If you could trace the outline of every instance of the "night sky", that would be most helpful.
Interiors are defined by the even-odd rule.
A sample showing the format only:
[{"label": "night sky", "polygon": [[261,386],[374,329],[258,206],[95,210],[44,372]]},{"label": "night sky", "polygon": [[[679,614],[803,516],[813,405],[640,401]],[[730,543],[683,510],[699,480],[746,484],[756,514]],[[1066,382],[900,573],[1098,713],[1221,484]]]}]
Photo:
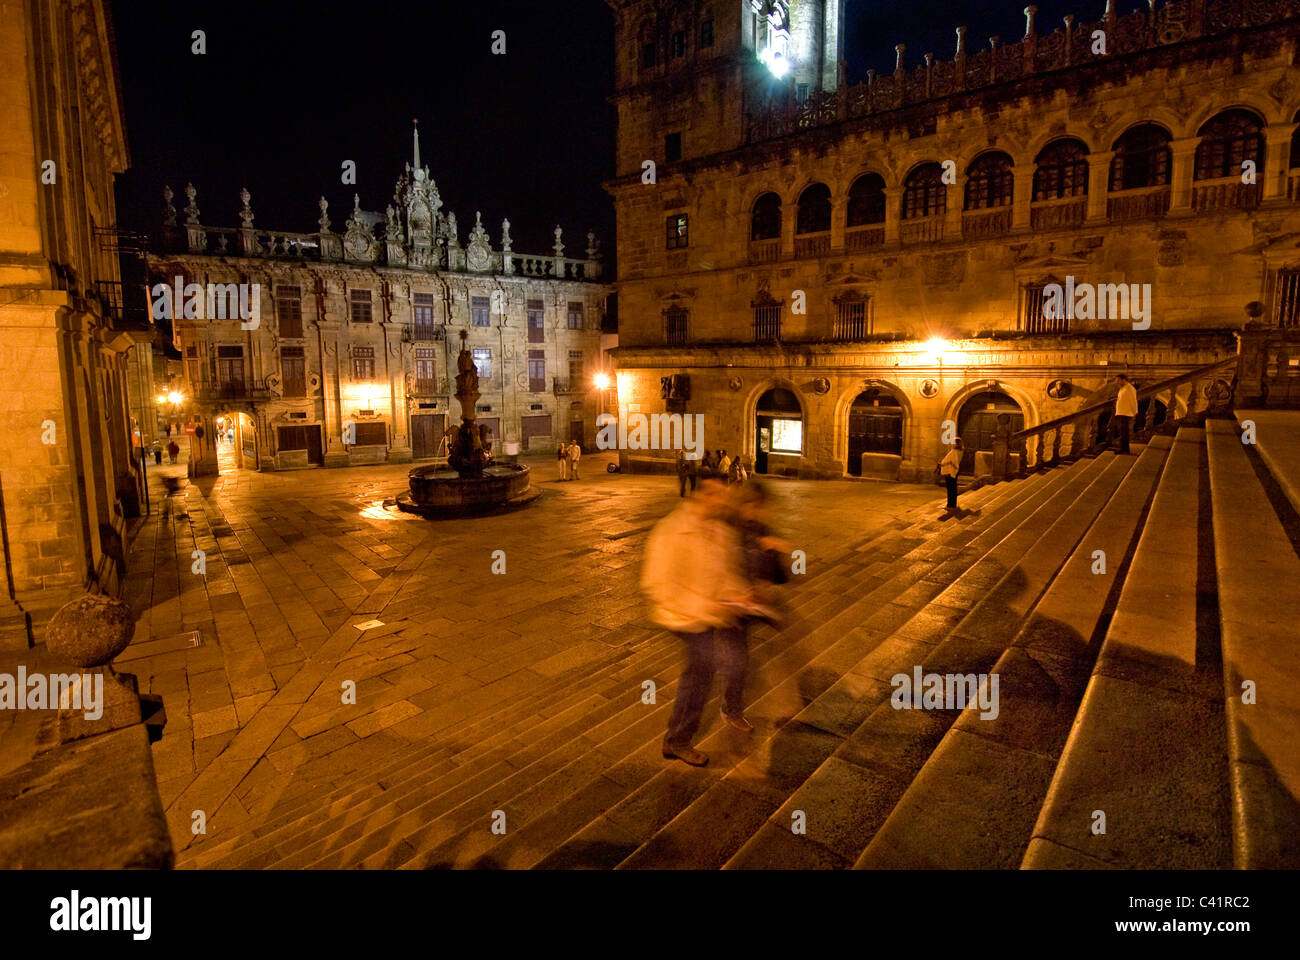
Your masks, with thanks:
[{"label": "night sky", "polygon": [[[132,168],[119,182],[119,226],[155,234],[161,221],[162,185],[172,186],[178,211],[185,207],[184,183],[195,183],[202,224],[236,226],[240,186],[249,187],[257,227],[306,232],[316,231],[317,197],[327,196],[333,230],[343,232],[355,190],[367,210],[383,210],[411,150],[411,118],[420,119],[422,162],[430,166],[445,206],[457,214],[463,243],[479,208],[496,247],[503,215],[510,218],[516,252],[549,253],[555,223],[562,225],[571,254],[585,248],[585,232],[593,227],[612,256],[614,212],[600,184],[613,173],[615,110],[607,101],[613,77],[613,17],[604,0],[479,0],[335,5],[287,0],[189,0],[112,0]],[[866,69],[893,70],[895,42],[907,44],[907,65],[919,64],[925,51],[950,59],[957,25],[966,24],[972,50],[996,34],[1009,43],[1023,35],[1023,5],[1014,2],[915,0],[909,3],[848,0],[846,51],[851,83],[865,78]],[[1100,18],[1104,0],[1045,0],[1039,3],[1039,32],[1051,32],[1070,11],[1088,22]],[[490,53],[492,30],[506,31],[507,55]],[[191,54],[191,32],[206,30],[207,54]],[[342,161],[356,161],[357,186],[341,183]],[[1136,0],[1122,0],[1120,14],[1137,8]]]}]

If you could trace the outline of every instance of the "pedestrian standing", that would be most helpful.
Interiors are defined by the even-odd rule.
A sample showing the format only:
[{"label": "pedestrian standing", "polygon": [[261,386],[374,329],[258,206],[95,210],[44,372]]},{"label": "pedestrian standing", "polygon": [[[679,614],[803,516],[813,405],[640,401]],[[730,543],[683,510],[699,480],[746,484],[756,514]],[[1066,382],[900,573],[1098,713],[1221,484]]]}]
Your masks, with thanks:
[{"label": "pedestrian standing", "polygon": [[177,461],[177,457],[180,451],[180,449],[175,440],[171,440],[166,447],[170,463],[174,465]]},{"label": "pedestrian standing", "polygon": [[582,452],[579,442],[574,441],[569,445],[568,454],[570,475],[570,479],[576,480],[580,479],[578,470]]},{"label": "pedestrian standing", "polygon": [[736,629],[744,616],[765,614],[749,594],[739,539],[733,526],[726,521],[730,511],[724,485],[712,477],[702,477],[697,492],[656,525],[648,539],[641,583],[651,607],[651,620],[674,633],[686,646],[686,659],[661,752],[666,759],[678,758],[693,766],[706,766],[709,756],[691,746],[712,686],[718,655],[724,656],[724,667],[733,679],[736,664],[723,648],[718,632]]},{"label": "pedestrian standing", "polygon": [[958,490],[957,482],[963,454],[963,442],[960,438],[956,438],[952,447],[939,463],[939,470],[944,480],[947,492],[947,510],[956,512],[958,508],[957,500]]},{"label": "pedestrian standing", "polygon": [[1118,374],[1116,378],[1118,385],[1114,415],[1119,442],[1119,454],[1124,455],[1130,454],[1130,435],[1132,423],[1138,412],[1137,392],[1126,374]]},{"label": "pedestrian standing", "polygon": [[568,479],[568,455],[566,445],[562,441],[557,444],[557,461],[559,476],[559,481],[564,481]]},{"label": "pedestrian standing", "polygon": [[724,449],[719,451],[719,461],[717,467],[718,474],[722,479],[724,483],[730,483],[730,471],[732,460]]}]

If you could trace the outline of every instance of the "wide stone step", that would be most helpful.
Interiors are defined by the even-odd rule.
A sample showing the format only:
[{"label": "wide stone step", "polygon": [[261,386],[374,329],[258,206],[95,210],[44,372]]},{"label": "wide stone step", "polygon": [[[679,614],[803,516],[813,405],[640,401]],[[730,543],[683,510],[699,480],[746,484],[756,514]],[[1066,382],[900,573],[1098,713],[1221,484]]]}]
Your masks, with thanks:
[{"label": "wide stone step", "polygon": [[1018,868],[1052,775],[1053,761],[1063,747],[1100,645],[1105,623],[1172,441],[1159,436],[1140,454],[991,672],[999,677],[998,715],[985,718],[978,706],[970,705],[961,713],[858,860],[860,868]]},{"label": "wide stone step", "polygon": [[1203,430],[1183,428],[1177,434],[1096,664],[1023,859],[1024,868],[1216,869],[1232,866],[1227,833],[1227,769],[1217,623],[1214,614],[1213,564]]},{"label": "wide stone step", "polygon": [[[1037,511],[1014,528],[970,573],[939,594],[935,606],[952,608],[958,615],[956,622],[934,620],[935,607],[891,637],[849,677],[868,677],[883,683],[879,693],[857,708],[870,711],[855,729],[834,731],[838,740],[813,771],[787,795],[778,809],[726,864],[727,868],[814,867],[845,867],[853,864],[955,717],[958,711],[897,710],[891,705],[889,679],[899,672],[910,676],[918,664],[924,673],[983,673],[994,662],[1107,497],[1128,467],[1108,455],[1075,465],[1071,478]],[[807,818],[807,834],[796,834],[792,828],[797,811]]]},{"label": "wide stone step", "polygon": [[[440,858],[448,855],[447,848],[457,846],[462,841],[458,835],[451,844],[446,836],[448,829],[447,823],[430,821],[417,830],[416,834],[390,846],[390,850],[366,853],[368,865],[383,866],[400,865],[403,857],[410,854],[410,847],[433,847],[422,852],[422,862],[440,863]],[[825,645],[826,639],[818,639],[819,633],[834,637],[836,629],[833,617],[829,622],[821,624],[778,655],[770,666],[779,673],[797,667],[799,663],[807,660],[810,651]],[[571,766],[577,757],[559,751],[535,771],[536,776],[544,781],[569,775],[560,763],[567,760]],[[641,740],[635,747],[649,758],[652,749],[656,751],[671,704],[667,704],[655,725],[650,726],[651,736]],[[604,803],[603,784],[591,784],[595,791],[578,789],[573,795],[578,801],[592,796]],[[525,838],[516,828],[509,839],[494,837],[499,855],[517,837],[517,845],[523,847]],[[462,813],[472,819],[482,816],[483,802],[477,798],[472,803],[462,804]],[[642,716],[645,708],[634,705],[628,708],[629,716]],[[941,541],[914,552],[918,556],[942,546]],[[538,829],[555,829],[556,817],[549,817],[547,823],[540,824]],[[653,759],[654,769],[662,769],[663,761],[655,754]],[[363,848],[355,847],[345,855],[356,856],[363,852]],[[903,586],[907,581],[903,578],[895,578],[894,589]],[[567,810],[562,813],[572,822],[572,810]],[[961,531],[955,529],[949,538],[960,537]],[[615,752],[606,762],[618,760]],[[1016,492],[1007,490],[1005,496],[1012,497]],[[513,816],[513,822],[518,823],[521,817]],[[520,811],[520,803],[515,802],[516,811]],[[754,659],[761,663],[762,653]],[[329,866],[328,861],[314,865]],[[547,851],[533,851],[537,856]],[[434,811],[430,808],[425,811],[426,815]],[[617,718],[611,727],[623,719]],[[462,855],[457,862],[465,862]],[[521,864],[511,861],[513,867]],[[644,769],[643,763],[636,769]]]},{"label": "wide stone step", "polygon": [[[368,775],[353,780],[361,785],[295,795],[276,807],[274,819],[227,840],[200,844],[188,851],[182,866],[250,866],[254,857],[263,856],[287,830],[307,829],[392,788],[414,774],[425,775],[434,767],[449,771],[465,758],[460,755],[468,748],[498,746],[512,740],[521,730],[534,728],[562,709],[589,696],[589,684],[596,681],[605,692],[625,675],[656,677],[659,669],[677,664],[677,652],[647,645],[640,649],[616,651],[611,658],[574,669],[559,677],[546,693],[534,699],[518,698],[508,708],[479,713],[439,731],[437,743],[408,750],[400,760],[377,765]],[[800,590],[791,606],[795,620],[824,618],[827,609],[844,607],[849,601],[842,596],[821,593],[816,589]],[[814,575],[806,586],[811,586],[819,579]]]},{"label": "wide stone step", "polygon": [[1234,422],[1209,419],[1206,424],[1226,702],[1235,866],[1240,869],[1300,867],[1300,719],[1300,558],[1244,448]]},{"label": "wide stone step", "polygon": [[[441,747],[422,750],[414,758],[387,766],[377,777],[358,789],[328,798],[312,797],[300,798],[296,809],[278,819],[269,829],[264,825],[251,840],[241,837],[214,848],[199,849],[193,861],[198,865],[260,866],[281,861],[290,851],[283,847],[287,836],[320,832],[322,825],[343,819],[342,828],[357,823],[374,813],[378,797],[386,803],[394,800],[394,789],[429,784],[430,774],[444,774],[454,770],[465,774],[463,753],[451,761]],[[1032,484],[1003,484],[978,491],[982,496],[970,503],[994,503],[1000,500],[1014,500],[1032,489]],[[809,605],[810,612],[825,615],[828,606],[840,606],[848,601],[816,597],[809,591],[799,590],[792,608]],[[922,518],[910,526],[919,528],[934,525],[933,512],[927,508],[912,511]],[[494,713],[478,724],[498,730],[504,716]],[[670,649],[666,658],[675,665],[678,653]],[[949,541],[959,537],[961,530],[950,528]],[[581,685],[587,678],[579,675],[575,682]],[[331,834],[337,840],[338,828]],[[667,681],[661,678],[661,690]],[[301,844],[290,843],[297,850]]]},{"label": "wide stone step", "polygon": [[1247,421],[1253,422],[1256,448],[1275,481],[1290,501],[1293,509],[1300,512],[1300,411],[1255,409],[1235,411],[1239,435]]},{"label": "wide stone step", "polygon": [[[711,763],[709,771],[685,781],[675,768],[666,769],[555,850],[540,866],[613,866],[672,822],[670,828],[629,861],[628,866],[673,865],[671,850],[680,847],[681,836],[690,835],[691,864],[720,866],[747,834],[747,827],[762,819],[833,746],[835,735],[821,728],[851,725],[854,712],[870,701],[869,691],[888,686],[870,677],[845,678],[844,670],[869,658],[874,647],[911,620],[918,631],[943,631],[961,616],[959,607],[940,614],[930,603],[954,577],[960,578],[1036,511],[1046,510],[1054,494],[1061,497],[1057,509],[1074,498],[1064,472],[1040,485],[1038,494],[994,524],[953,559],[930,564],[930,570],[905,568],[899,573],[904,592],[891,604],[864,603],[867,619],[847,636],[754,701],[747,713],[758,728],[750,754],[719,778],[723,764]],[[745,805],[725,807],[745,817],[730,823],[725,837],[720,824],[709,834],[710,812],[723,808],[713,798],[737,789],[747,793]],[[700,742],[706,751],[725,751],[733,732],[724,726]],[[808,703],[790,722],[771,723],[773,717],[787,716],[790,703]],[[705,857],[700,843],[707,834],[712,845],[712,861]],[[965,602],[954,593],[953,603]]]}]

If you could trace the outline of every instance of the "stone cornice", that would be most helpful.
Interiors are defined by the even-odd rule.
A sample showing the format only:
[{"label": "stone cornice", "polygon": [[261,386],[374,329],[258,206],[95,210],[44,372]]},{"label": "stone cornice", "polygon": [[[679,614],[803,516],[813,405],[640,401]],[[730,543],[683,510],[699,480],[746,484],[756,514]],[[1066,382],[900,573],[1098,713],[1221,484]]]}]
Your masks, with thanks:
[{"label": "stone cornice", "polygon": [[113,33],[104,0],[72,0],[71,11],[77,68],[81,83],[83,100],[88,110],[87,119],[103,149],[112,172],[124,172],[130,164],[123,116],[121,91]]}]

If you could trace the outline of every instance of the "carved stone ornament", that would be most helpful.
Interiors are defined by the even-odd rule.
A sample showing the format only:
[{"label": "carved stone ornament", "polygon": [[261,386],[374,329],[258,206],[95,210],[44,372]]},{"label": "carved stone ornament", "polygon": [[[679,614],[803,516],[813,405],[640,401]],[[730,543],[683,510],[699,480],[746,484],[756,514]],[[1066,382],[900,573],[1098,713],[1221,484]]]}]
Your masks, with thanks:
[{"label": "carved stone ornament", "polygon": [[742,378],[738,376],[732,376],[728,382],[729,390],[730,388],[733,392],[740,390],[743,384]]},{"label": "carved stone ornament", "polygon": [[928,378],[921,381],[918,387],[918,391],[921,396],[926,399],[932,399],[938,395],[939,391],[939,384],[936,379]]},{"label": "carved stone ornament", "polygon": [[1051,381],[1046,388],[1047,395],[1054,400],[1062,401],[1068,399],[1072,393],[1072,384],[1066,380],[1057,378]]},{"label": "carved stone ornament", "polygon": [[476,223],[471,231],[466,256],[466,263],[469,270],[480,273],[488,271],[490,264],[490,249],[488,235],[481,222],[481,213],[476,212]]},{"label": "carved stone ornament", "polygon": [[819,395],[824,395],[829,392],[831,384],[828,378],[821,377],[815,379],[812,383],[812,388],[813,392]]}]

